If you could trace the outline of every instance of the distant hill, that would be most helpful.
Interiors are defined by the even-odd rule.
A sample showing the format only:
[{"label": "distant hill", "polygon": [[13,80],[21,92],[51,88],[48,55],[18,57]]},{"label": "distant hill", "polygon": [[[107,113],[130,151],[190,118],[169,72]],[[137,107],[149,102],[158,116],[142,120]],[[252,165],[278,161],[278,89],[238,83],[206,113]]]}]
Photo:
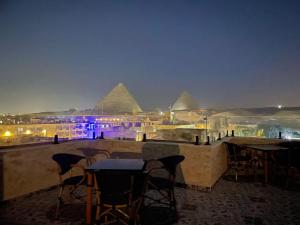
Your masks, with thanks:
[{"label": "distant hill", "polygon": [[227,117],[234,116],[250,116],[248,117],[255,116],[300,116],[300,107],[285,107],[281,109],[280,109],[276,107],[267,107],[265,108],[237,108],[229,109],[225,110],[225,109],[220,112],[216,113],[214,113],[210,116],[229,116]]}]

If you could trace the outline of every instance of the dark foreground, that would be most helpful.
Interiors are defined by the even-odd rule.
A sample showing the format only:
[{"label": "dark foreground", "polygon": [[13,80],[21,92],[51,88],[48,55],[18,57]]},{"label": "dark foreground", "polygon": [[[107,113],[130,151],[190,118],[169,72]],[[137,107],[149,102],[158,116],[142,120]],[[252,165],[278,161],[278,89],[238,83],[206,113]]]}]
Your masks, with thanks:
[{"label": "dark foreground", "polygon": [[[179,221],[176,223],[172,214],[161,208],[150,208],[144,214],[144,224],[189,224],[194,225],[198,224],[223,225],[227,225],[243,224],[248,225],[252,224],[259,225],[300,224],[300,191],[297,184],[290,190],[286,190],[280,187],[244,181],[234,182],[224,178],[218,182],[211,192],[203,192],[180,188],[176,189],[176,194],[178,201]],[[56,188],[36,193],[7,202],[1,204],[0,209],[0,225],[45,225],[49,224],[64,225],[70,225],[85,224],[85,204],[79,201],[71,205],[66,205],[62,208],[60,218],[54,221],[53,214],[56,202]]]}]

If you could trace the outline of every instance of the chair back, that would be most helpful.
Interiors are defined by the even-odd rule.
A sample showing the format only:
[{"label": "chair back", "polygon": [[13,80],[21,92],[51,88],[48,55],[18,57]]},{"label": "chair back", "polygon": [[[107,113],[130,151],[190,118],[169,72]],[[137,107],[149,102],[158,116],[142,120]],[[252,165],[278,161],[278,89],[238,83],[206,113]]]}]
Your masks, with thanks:
[{"label": "chair back", "polygon": [[229,162],[249,161],[253,158],[252,157],[251,151],[244,146],[239,145],[232,143],[226,142],[222,142],[225,144],[228,155],[228,158]]},{"label": "chair back", "polygon": [[286,142],[282,142],[278,144],[280,146],[295,150],[300,150],[300,141],[284,141]]},{"label": "chair back", "polygon": [[279,146],[285,147],[288,148],[288,160],[289,166],[296,167],[294,168],[300,169],[300,141],[287,141],[279,144]]},{"label": "chair back", "polygon": [[59,174],[62,175],[63,175],[69,171],[72,167],[72,165],[76,164],[81,160],[85,158],[85,157],[78,155],[63,153],[57,153],[59,154],[54,154],[52,157],[53,160],[59,165],[60,169]]},{"label": "chair back", "polygon": [[290,166],[297,168],[299,171],[300,169],[300,149],[293,149],[291,150],[290,151]]},{"label": "chair back", "polygon": [[291,151],[289,150],[283,150],[285,151],[281,151],[273,152],[272,157],[271,157],[275,164],[279,166],[287,167],[289,166],[291,162],[290,155]]},{"label": "chair back", "polygon": [[104,204],[129,204],[129,196],[131,195],[133,200],[134,200],[141,196],[144,190],[145,184],[145,174],[141,172],[132,174],[132,173],[125,171],[101,170],[95,172],[95,175],[98,188],[101,194],[101,199]]},{"label": "chair back", "polygon": [[228,158],[229,162],[236,162],[237,160],[237,145],[232,143],[226,142],[222,142],[225,144],[227,153],[228,154]]},{"label": "chair back", "polygon": [[158,159],[158,161],[160,161],[168,172],[173,176],[176,177],[176,169],[178,164],[182,162],[185,158],[183,155],[172,155],[174,156],[169,156]]}]

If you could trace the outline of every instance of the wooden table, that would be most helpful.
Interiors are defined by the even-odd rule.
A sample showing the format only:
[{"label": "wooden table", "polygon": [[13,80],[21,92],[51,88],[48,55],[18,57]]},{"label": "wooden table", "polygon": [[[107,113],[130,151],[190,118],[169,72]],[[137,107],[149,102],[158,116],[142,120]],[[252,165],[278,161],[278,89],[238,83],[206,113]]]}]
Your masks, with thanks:
[{"label": "wooden table", "polygon": [[92,191],[94,184],[93,176],[95,171],[106,170],[123,171],[135,173],[136,172],[140,172],[143,170],[145,162],[141,159],[103,159],[105,160],[98,161],[92,164],[87,170],[88,176],[87,195],[86,216],[86,224],[91,224],[92,220]]},{"label": "wooden table", "polygon": [[284,151],[288,150],[288,148],[279,146],[277,145],[259,144],[254,144],[250,145],[244,145],[248,148],[253,149],[253,150],[262,152],[264,156],[264,170],[265,184],[267,184],[269,179],[269,161],[270,155],[277,151]]}]

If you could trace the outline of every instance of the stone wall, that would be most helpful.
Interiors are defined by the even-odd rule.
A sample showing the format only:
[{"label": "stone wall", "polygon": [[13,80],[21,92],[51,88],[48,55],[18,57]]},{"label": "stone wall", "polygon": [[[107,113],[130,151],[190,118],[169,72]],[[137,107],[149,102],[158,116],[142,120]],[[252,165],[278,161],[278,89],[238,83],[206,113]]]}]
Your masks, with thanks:
[{"label": "stone wall", "polygon": [[[58,184],[57,165],[51,158],[54,153],[71,153],[83,155],[89,154],[94,149],[101,149],[108,150],[113,158],[139,158],[148,159],[177,154],[185,155],[185,159],[178,169],[178,182],[184,183],[189,185],[207,188],[211,188],[223,174],[227,168],[227,163],[226,152],[221,141],[208,146],[202,145],[185,144],[158,142],[143,142],[112,140],[79,140],[56,144],[47,144],[23,146],[0,150],[0,199],[5,200],[10,199],[39,190],[48,188]],[[230,141],[242,143],[254,143],[255,140],[259,142],[261,140],[253,139],[244,139],[234,138]],[[99,159],[103,156],[99,155]]]}]

